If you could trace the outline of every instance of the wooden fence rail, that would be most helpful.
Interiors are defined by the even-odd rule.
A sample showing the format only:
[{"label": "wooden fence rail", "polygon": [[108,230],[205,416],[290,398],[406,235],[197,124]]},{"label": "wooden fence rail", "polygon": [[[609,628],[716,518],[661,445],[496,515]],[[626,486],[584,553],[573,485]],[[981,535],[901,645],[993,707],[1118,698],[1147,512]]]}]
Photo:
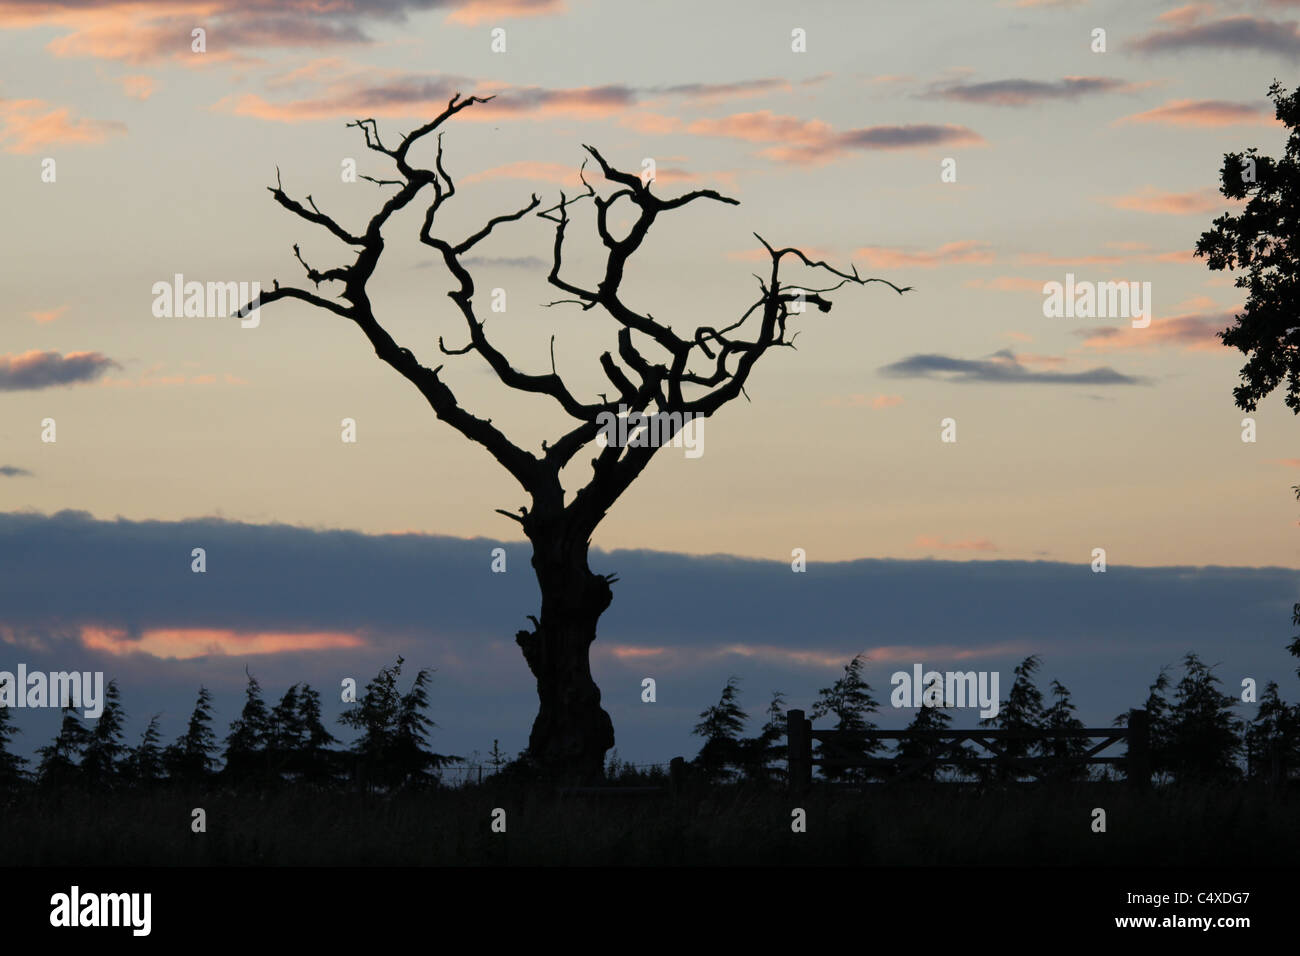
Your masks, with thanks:
[{"label": "wooden fence rail", "polygon": [[[791,789],[802,790],[811,785],[814,765],[833,772],[853,768],[874,768],[887,771],[886,783],[917,776],[929,768],[952,767],[978,773],[988,770],[1014,771],[1042,779],[1079,766],[1111,765],[1123,768],[1127,782],[1139,788],[1151,784],[1149,716],[1145,710],[1130,710],[1127,727],[1044,731],[984,729],[910,731],[906,730],[879,730],[859,731],[814,730],[803,710],[787,711],[788,782]],[[1073,740],[1090,740],[1094,742],[1079,753],[1023,756],[1008,752],[1008,741],[1021,741],[1042,744],[1061,743]],[[873,757],[864,755],[873,743],[888,740],[926,741],[933,745],[928,752],[904,761],[899,757]],[[1101,753],[1119,742],[1128,744],[1125,756],[1105,756]],[[990,754],[982,757],[964,746],[969,743]],[[813,740],[821,742],[820,751],[814,756]]]}]

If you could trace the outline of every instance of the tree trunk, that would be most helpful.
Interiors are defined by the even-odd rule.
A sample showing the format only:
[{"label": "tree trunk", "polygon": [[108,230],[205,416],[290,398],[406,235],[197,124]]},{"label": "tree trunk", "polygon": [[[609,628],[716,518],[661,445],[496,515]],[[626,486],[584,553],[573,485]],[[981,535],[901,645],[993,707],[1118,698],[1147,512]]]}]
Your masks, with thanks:
[{"label": "tree trunk", "polygon": [[603,776],[604,754],[614,745],[612,721],[600,705],[600,692],[590,674],[589,649],[596,636],[597,620],[612,601],[611,580],[589,571],[586,539],[575,543],[567,533],[533,534],[534,555],[532,561],[542,593],[541,619],[533,618],[534,630],[517,632],[516,639],[537,682],[540,709],[530,735],[528,753],[534,763],[547,777],[566,782],[594,782]]}]

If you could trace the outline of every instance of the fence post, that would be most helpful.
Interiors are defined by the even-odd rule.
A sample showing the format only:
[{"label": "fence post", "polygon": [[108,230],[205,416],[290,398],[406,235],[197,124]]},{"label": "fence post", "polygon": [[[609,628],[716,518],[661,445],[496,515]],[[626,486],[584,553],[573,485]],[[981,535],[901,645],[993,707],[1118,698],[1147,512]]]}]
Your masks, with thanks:
[{"label": "fence post", "polygon": [[1126,768],[1126,781],[1137,789],[1144,789],[1150,786],[1151,774],[1149,713],[1144,709],[1134,709],[1129,711],[1128,730],[1128,746]]},{"label": "fence post", "polygon": [[686,772],[686,764],[683,757],[678,756],[671,759],[669,766],[670,784],[670,792],[675,795],[680,794],[683,786]]},{"label": "fence post", "polygon": [[787,712],[787,737],[788,783],[790,790],[801,791],[811,785],[811,721],[805,719],[804,710],[792,709]]}]

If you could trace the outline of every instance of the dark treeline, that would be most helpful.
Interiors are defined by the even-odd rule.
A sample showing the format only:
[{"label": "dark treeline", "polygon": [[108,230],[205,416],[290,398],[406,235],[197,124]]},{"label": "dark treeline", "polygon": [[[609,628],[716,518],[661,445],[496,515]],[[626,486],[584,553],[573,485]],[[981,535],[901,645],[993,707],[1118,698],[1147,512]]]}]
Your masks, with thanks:
[{"label": "dark treeline", "polygon": [[[1136,702],[1149,713],[1151,769],[1155,783],[1229,783],[1245,779],[1264,780],[1280,768],[1283,778],[1300,767],[1300,705],[1289,705],[1281,699],[1276,682],[1269,682],[1259,696],[1254,719],[1236,718],[1234,708],[1243,701],[1223,691],[1218,676],[1193,653],[1183,659],[1184,674],[1173,686],[1167,668],[1156,677],[1144,702]],[[713,783],[783,781],[786,771],[784,694],[774,692],[756,737],[742,736],[750,719],[740,704],[737,677],[728,680],[717,703],[702,712],[693,733],[705,741],[691,765],[695,772]],[[978,721],[981,728],[1034,732],[1084,728],[1067,687],[1052,680],[1045,693],[1034,683],[1041,661],[1032,655],[1016,666],[1012,685],[994,717]],[[808,714],[818,729],[865,731],[879,729],[872,719],[880,707],[862,673],[864,658],[859,654],[846,665],[842,677],[820,691]],[[1008,756],[1065,758],[1082,755],[1090,745],[1084,737],[1046,741],[1008,739],[1002,742]],[[854,752],[856,756],[898,758],[899,764],[932,754],[937,743],[920,735],[903,739],[887,749],[882,741],[867,741]],[[919,707],[907,731],[954,730],[948,708]],[[863,782],[887,775],[878,768],[821,768],[822,778],[842,782]],[[1087,766],[1065,764],[1064,778],[1083,781],[1093,776]],[[1028,775],[998,767],[991,783],[1028,779]],[[941,772],[930,766],[921,778],[934,781]],[[1112,726],[1126,726],[1128,712],[1115,717]]]},{"label": "dark treeline", "polygon": [[237,790],[268,789],[284,785],[388,791],[438,785],[437,771],[461,758],[431,752],[427,734],[435,726],[428,716],[430,671],[421,669],[405,694],[397,688],[403,661],[399,656],[394,666],[383,668],[338,720],[359,734],[352,746],[343,748],[322,722],[320,694],[308,684],[295,684],[273,705],[268,705],[259,682],[249,673],[243,708],[220,743],[213,728],[212,698],[207,688],[201,688],[183,735],[163,747],[155,714],[135,747],[124,740],[125,713],[115,680],[106,685],[103,713],[89,729],[72,707],[64,708],[59,733],[50,744],[39,749],[35,768],[9,750],[16,731],[7,708],[0,707],[0,788],[117,788],[146,789],[170,786],[222,786]]},{"label": "dark treeline", "polygon": [[[127,746],[123,732],[125,716],[116,681],[107,684],[103,714],[90,728],[68,707],[56,738],[39,751],[35,767],[9,750],[16,729],[6,708],[0,708],[0,789],[36,788],[139,789],[202,785],[248,791],[290,786],[387,792],[440,786],[440,770],[463,759],[429,750],[429,670],[420,670],[405,693],[398,688],[403,658],[370,681],[338,721],[358,735],[346,748],[323,726],[319,693],[307,684],[294,684],[272,706],[250,673],[243,705],[222,742],[215,736],[211,694],[202,687],[183,734],[164,747],[154,715],[136,746]],[[1228,783],[1300,770],[1300,705],[1287,705],[1273,681],[1260,692],[1253,720],[1234,716],[1240,699],[1224,692],[1212,668],[1188,653],[1176,685],[1164,668],[1139,704],[1150,716],[1150,765],[1156,783]],[[774,692],[761,715],[757,735],[743,736],[752,720],[740,704],[739,678],[728,679],[717,703],[703,711],[693,733],[705,741],[689,766],[694,777],[709,783],[784,784],[787,773],[785,694]],[[995,717],[979,721],[982,728],[1034,731],[1083,728],[1068,688],[1053,679],[1044,691],[1035,684],[1041,661],[1031,655],[1014,668],[1012,684]],[[807,714],[820,729],[873,731],[880,705],[863,675],[865,658],[858,654],[831,685],[820,690]],[[899,764],[931,755],[939,744],[920,735],[890,743],[867,741],[855,751],[856,755],[897,758]],[[1090,745],[1083,737],[1056,741],[1006,740],[1002,746],[1013,757],[1067,757],[1080,755]],[[604,775],[609,783],[664,785],[669,777],[661,767],[643,768],[624,763],[611,751]],[[919,707],[907,731],[953,730],[950,709]],[[818,770],[825,780],[852,783],[883,779],[887,769],[826,767]],[[527,773],[524,762],[507,759],[494,742],[489,776]],[[980,770],[985,784],[1029,779],[1029,775],[999,767]],[[1088,766],[1068,765],[1057,776],[1079,782],[1093,776]],[[975,778],[929,766],[918,777],[923,780]],[[1128,712],[1114,718],[1114,727],[1126,724]]]}]

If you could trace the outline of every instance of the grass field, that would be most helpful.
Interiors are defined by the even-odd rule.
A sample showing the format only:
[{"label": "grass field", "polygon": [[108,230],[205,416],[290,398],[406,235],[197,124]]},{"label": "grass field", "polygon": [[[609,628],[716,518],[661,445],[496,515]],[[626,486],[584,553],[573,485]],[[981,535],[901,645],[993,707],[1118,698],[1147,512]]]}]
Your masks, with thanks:
[{"label": "grass field", "polygon": [[[797,798],[780,790],[725,786],[690,793],[573,795],[486,783],[480,786],[381,796],[295,790],[263,795],[184,792],[20,794],[0,805],[0,865],[763,865],[767,864],[926,865],[962,864],[1173,865],[1275,864],[1300,858],[1300,794],[1259,786],[1171,789],[1136,793],[1117,783],[966,791],[947,786],[812,791]],[[193,808],[206,810],[206,833],[191,832]],[[792,809],[806,811],[806,833],[791,832]],[[1093,808],[1106,810],[1106,833],[1093,831]],[[505,833],[492,832],[494,809],[505,809]]]}]

